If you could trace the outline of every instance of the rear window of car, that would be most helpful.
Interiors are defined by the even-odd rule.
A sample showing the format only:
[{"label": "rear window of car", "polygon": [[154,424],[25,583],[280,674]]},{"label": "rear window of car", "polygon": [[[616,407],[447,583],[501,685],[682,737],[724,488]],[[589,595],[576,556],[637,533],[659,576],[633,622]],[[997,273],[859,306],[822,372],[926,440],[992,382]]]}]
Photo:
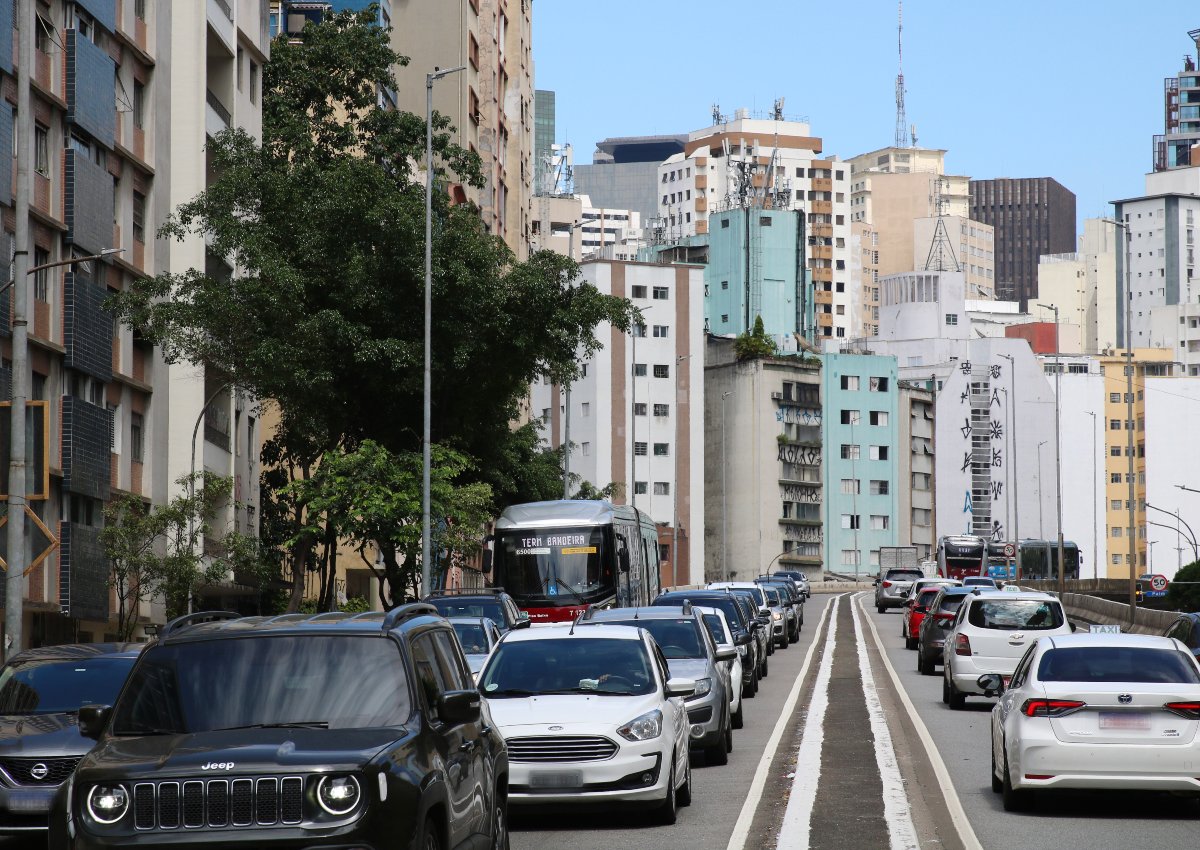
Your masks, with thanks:
[{"label": "rear window of car", "polygon": [[921,571],[915,570],[888,570],[885,579],[895,581],[914,581],[919,580],[925,577]]},{"label": "rear window of car", "polygon": [[955,612],[961,607],[966,594],[944,595],[938,605],[938,611]]},{"label": "rear window of car", "polygon": [[639,627],[649,632],[662,650],[666,659],[702,658],[707,656],[699,627],[694,617],[664,618],[648,618],[621,620],[603,620],[604,624]]},{"label": "rear window of car", "polygon": [[983,599],[975,601],[968,612],[968,622],[977,628],[1004,630],[1010,629],[1047,630],[1061,627],[1064,623],[1063,612],[1058,602],[1051,600]]},{"label": "rear window of car", "polygon": [[1193,660],[1186,654],[1173,649],[1104,646],[1100,647],[1077,647],[1053,649],[1044,654],[1038,667],[1038,677],[1042,682],[1152,683],[1200,685],[1200,675]]},{"label": "rear window of car", "polygon": [[921,592],[916,601],[916,605],[920,607],[928,607],[934,600],[939,592],[937,589],[929,589]]}]

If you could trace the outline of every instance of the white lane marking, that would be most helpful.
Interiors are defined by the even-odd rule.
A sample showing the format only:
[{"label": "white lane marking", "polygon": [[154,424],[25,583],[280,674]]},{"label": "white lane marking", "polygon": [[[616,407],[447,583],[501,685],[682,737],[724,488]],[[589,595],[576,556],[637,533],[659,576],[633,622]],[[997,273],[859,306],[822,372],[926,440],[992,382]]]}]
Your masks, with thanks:
[{"label": "white lane marking", "polygon": [[919,844],[911,815],[911,810],[889,731],[881,705],[869,659],[858,606],[850,604],[854,625],[855,639],[866,706],[875,743],[874,749],[883,791],[884,817],[887,825],[891,850],[918,850]]},{"label": "white lane marking", "polygon": [[[807,677],[819,642],[815,636],[801,669],[794,682],[791,690],[756,768],[751,786],[727,845],[727,850],[744,850],[751,826],[769,776],[771,763],[774,759],[783,735],[798,700],[803,683]],[[833,598],[825,607],[816,627],[816,635],[820,634],[822,627],[830,618],[830,613],[838,596]]]},{"label": "white lane marking", "polygon": [[[874,622],[867,615],[866,622],[873,636],[883,664],[893,684],[894,689],[906,711],[924,747],[930,764],[933,768],[938,781],[940,791],[965,850],[982,850],[982,846],[977,837],[966,814],[943,759],[925,724],[919,715],[889,658]],[[856,597],[858,604],[861,608],[868,594],[864,593]]]},{"label": "white lane marking", "polygon": [[810,843],[811,822],[821,771],[821,753],[824,737],[824,721],[828,705],[834,645],[837,628],[836,616],[841,597],[834,598],[830,605],[830,621],[824,645],[822,660],[817,675],[802,734],[791,792],[784,815],[777,844],[778,850],[808,850]]}]

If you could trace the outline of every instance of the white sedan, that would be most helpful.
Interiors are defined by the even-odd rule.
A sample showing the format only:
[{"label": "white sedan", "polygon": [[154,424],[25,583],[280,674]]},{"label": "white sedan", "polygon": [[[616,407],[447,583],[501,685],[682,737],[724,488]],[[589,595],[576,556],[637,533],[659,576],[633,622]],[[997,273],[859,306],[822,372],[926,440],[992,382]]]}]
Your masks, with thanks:
[{"label": "white sedan", "polygon": [[992,789],[1003,796],[1006,811],[1024,809],[1038,789],[1131,789],[1200,792],[1200,773],[1196,766],[1197,731],[1200,727],[1200,664],[1180,641],[1159,636],[1082,634],[1043,637],[1032,645],[1019,662],[1006,690],[999,674],[980,675],[978,685],[989,694],[1001,694],[992,712]]}]

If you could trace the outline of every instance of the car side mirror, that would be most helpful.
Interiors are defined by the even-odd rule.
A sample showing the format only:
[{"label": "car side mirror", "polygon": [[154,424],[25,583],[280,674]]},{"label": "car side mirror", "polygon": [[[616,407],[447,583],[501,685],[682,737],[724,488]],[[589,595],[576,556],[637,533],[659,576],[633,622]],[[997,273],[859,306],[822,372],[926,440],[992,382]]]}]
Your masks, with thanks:
[{"label": "car side mirror", "polygon": [[480,570],[483,575],[488,575],[492,572],[493,552],[489,549],[482,549],[482,558]]},{"label": "car side mirror", "polygon": [[735,646],[742,646],[749,645],[752,641],[752,636],[747,633],[738,635],[735,639]]},{"label": "car side mirror", "polygon": [[880,583],[880,578],[875,578],[873,581],[873,585],[877,587]]},{"label": "car side mirror", "polygon": [[528,612],[520,611],[517,619],[512,628],[515,629],[521,629],[530,628],[531,622]]},{"label": "car side mirror", "polygon": [[78,715],[78,728],[82,736],[97,741],[110,719],[112,710],[111,706],[91,704],[80,707]]},{"label": "car side mirror", "polygon": [[665,689],[667,697],[685,697],[693,695],[696,690],[696,683],[694,679],[680,678],[671,678],[666,683]]},{"label": "car side mirror", "polygon": [[984,691],[984,695],[989,697],[1001,695],[1004,690],[1003,680],[1001,674],[983,674],[977,680],[977,685]]},{"label": "car side mirror", "polygon": [[771,618],[772,612],[767,608],[760,608],[758,614],[762,617],[768,620]]},{"label": "car side mirror", "polygon": [[448,691],[441,696],[438,703],[438,715],[443,721],[453,724],[471,723],[480,720],[480,694],[478,690],[461,690],[459,691]]},{"label": "car side mirror", "polygon": [[737,657],[737,651],[735,647],[727,646],[722,646],[717,648],[715,655],[716,661],[723,661],[732,660]]}]

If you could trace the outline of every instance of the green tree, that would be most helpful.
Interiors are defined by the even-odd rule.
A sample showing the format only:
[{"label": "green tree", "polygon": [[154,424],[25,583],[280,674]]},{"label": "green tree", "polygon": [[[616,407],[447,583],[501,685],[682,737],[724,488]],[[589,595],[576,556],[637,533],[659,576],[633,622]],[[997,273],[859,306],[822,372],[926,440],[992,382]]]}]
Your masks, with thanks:
[{"label": "green tree", "polygon": [[735,341],[735,354],[738,360],[757,359],[776,355],[776,346],[774,340],[766,333],[761,316],[756,316],[753,329],[738,336]]},{"label": "green tree", "polygon": [[[424,189],[412,166],[424,162],[424,117],[377,107],[379,87],[395,88],[392,66],[406,63],[369,11],[340,13],[305,28],[298,39],[277,38],[263,72],[262,143],[233,128],[208,145],[209,188],[176,210],[160,235],[176,240],[204,235],[212,255],[227,258],[230,271],[206,268],[145,278],[109,300],[116,313],[160,346],[167,360],[203,363],[258,397],[277,401],[282,428],[269,454],[287,469],[267,485],[281,488],[310,479],[326,451],[352,451],[369,439],[401,458],[421,449],[424,331]],[[446,117],[433,117],[438,189],[434,194],[432,441],[471,460],[463,479],[488,484],[498,505],[545,496],[554,455],[544,451],[532,426],[511,428],[531,381],[541,378],[565,383],[600,345],[594,329],[603,321],[627,330],[632,306],[579,280],[577,264],[551,252],[539,252],[522,262],[487,229],[473,206],[451,204],[447,182],[483,186],[478,157],[452,142]],[[292,576],[291,611],[299,604],[305,573],[328,547],[330,528],[295,496],[267,495],[278,540],[291,541],[279,555]]]},{"label": "green tree", "polygon": [[164,505],[151,505],[133,494],[120,497],[105,505],[105,525],[100,537],[111,566],[109,585],[116,593],[119,640],[130,641],[137,627],[140,603],[161,597],[166,599],[169,618],[184,613],[188,598],[199,586],[223,580],[233,571],[251,576],[251,581],[262,576],[262,565],[256,540],[215,524],[219,510],[231,493],[231,479],[198,472],[194,494],[187,475],[177,482],[184,492]]},{"label": "green tree", "polygon": [[1200,611],[1200,561],[1196,561],[1181,568],[1168,586],[1166,599],[1169,605],[1176,610],[1189,612]]}]

